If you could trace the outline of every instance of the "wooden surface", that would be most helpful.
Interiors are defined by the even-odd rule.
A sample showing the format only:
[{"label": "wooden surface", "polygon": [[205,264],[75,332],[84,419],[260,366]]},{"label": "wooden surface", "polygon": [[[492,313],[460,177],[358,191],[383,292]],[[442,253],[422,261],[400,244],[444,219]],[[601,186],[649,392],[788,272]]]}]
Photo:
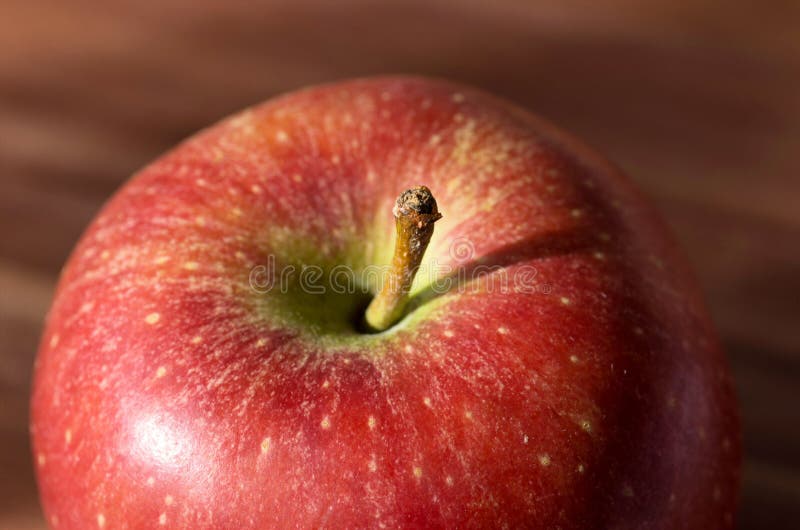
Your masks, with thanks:
[{"label": "wooden surface", "polygon": [[517,0],[386,2],[349,1],[285,2],[169,2],[37,2],[5,0],[0,7],[0,352],[0,529],[44,529],[37,502],[26,428],[30,372],[41,326],[59,270],[80,233],[104,201],[134,171],[185,136],[239,108],[301,85],[359,75],[400,72],[435,74],[473,83],[520,102],[576,133],[618,162],[655,201],[685,246],[703,285],[735,371],[745,426],[746,458],[740,528],[797,528],[800,509],[800,3],[792,0],[753,2],[590,0],[575,2]]}]

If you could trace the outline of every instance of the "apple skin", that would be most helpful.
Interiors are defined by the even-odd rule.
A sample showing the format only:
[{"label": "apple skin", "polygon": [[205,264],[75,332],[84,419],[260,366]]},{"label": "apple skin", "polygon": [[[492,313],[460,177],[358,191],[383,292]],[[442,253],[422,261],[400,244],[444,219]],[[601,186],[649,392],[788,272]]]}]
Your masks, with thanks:
[{"label": "apple skin", "polygon": [[[137,174],[111,199],[86,232],[63,271],[39,351],[34,383],[31,427],[42,505],[52,528],[186,529],[311,528],[526,528],[709,529],[733,527],[739,485],[740,433],[730,373],[684,260],[654,214],[619,171],[563,132],[513,105],[465,86],[417,78],[381,78],[350,81],[296,92],[245,111],[198,134]],[[388,262],[393,245],[392,202],[402,190],[420,183],[432,188],[443,214],[424,260],[469,276],[480,265],[499,265],[504,272],[480,276],[466,287],[435,293],[424,273],[415,282],[414,310],[398,325],[381,334],[360,334],[353,324],[364,305],[364,296],[304,293],[299,279],[290,279],[285,291],[257,292],[250,284],[251,269],[274,259],[277,267],[317,263],[327,272],[339,264],[357,270]],[[535,270],[534,281],[520,285],[514,272]],[[491,279],[503,274],[515,281],[498,289]]]}]

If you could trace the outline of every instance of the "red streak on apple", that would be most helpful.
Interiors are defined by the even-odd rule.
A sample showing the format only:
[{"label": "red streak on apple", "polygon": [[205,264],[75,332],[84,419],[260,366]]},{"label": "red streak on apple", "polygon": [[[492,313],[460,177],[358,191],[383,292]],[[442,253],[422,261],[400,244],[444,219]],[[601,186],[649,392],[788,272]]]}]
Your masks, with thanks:
[{"label": "red streak on apple", "polygon": [[[383,78],[353,81],[296,92],[245,111],[193,137],[139,173],[112,198],[86,232],[64,269],[39,351],[32,402],[32,434],[43,507],[52,527],[72,529],[385,527],[710,529],[732,527],[739,481],[740,438],[730,373],[684,260],[649,207],[617,170],[567,135],[517,107],[465,86],[413,78]],[[399,192],[421,183],[432,189],[442,214],[423,264],[451,267],[450,278],[471,278],[483,267],[498,267],[444,293],[420,272],[406,318],[384,333],[364,334],[356,326],[366,298],[356,294],[308,293],[294,274],[284,290],[259,291],[250,285],[251,269],[274,260],[275,271],[314,263],[328,273],[339,264],[359,273],[390,260],[394,235],[391,207]]]}]

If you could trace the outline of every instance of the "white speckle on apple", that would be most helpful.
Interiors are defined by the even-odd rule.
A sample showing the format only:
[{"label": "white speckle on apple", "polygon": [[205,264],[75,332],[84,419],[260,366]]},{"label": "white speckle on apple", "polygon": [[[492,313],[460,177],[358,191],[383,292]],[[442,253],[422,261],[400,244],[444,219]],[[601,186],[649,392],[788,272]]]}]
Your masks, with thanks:
[{"label": "white speckle on apple", "polygon": [[50,520],[51,526],[56,527],[57,527],[59,523],[59,520],[58,516],[54,515],[50,517]]},{"label": "white speckle on apple", "polygon": [[162,265],[169,261],[170,257],[168,256],[158,256],[153,262],[157,265]]},{"label": "white speckle on apple", "polygon": [[163,366],[159,366],[156,371],[156,378],[160,378],[164,377],[165,374],[166,376],[167,368]]},{"label": "white speckle on apple", "polygon": [[53,334],[49,342],[50,348],[54,348],[58,345],[60,338],[61,337],[57,334]]},{"label": "white speckle on apple", "polygon": [[377,464],[375,459],[375,455],[373,453],[372,457],[368,463],[368,468],[370,472],[375,472],[377,469]]},{"label": "white speckle on apple", "polygon": [[108,260],[110,257],[110,252],[107,250],[105,250],[101,253],[100,257],[104,260]]},{"label": "white speckle on apple", "polygon": [[292,179],[296,182],[298,183],[302,182],[303,178],[301,174],[296,173],[292,175]]},{"label": "white speckle on apple", "polygon": [[598,260],[602,261],[605,260],[605,255],[603,252],[597,251],[598,252],[594,252],[593,257]]},{"label": "white speckle on apple", "polygon": [[208,184],[207,183],[204,179],[200,178],[199,178],[195,180],[196,185],[201,186],[199,187],[204,187]]},{"label": "white speckle on apple", "polygon": [[585,471],[585,467],[583,464],[579,464],[577,467],[578,474],[579,473],[584,473]]},{"label": "white speckle on apple", "polygon": [[575,355],[571,355],[570,358],[569,358],[572,363],[576,364],[579,362],[579,358]]},{"label": "white speckle on apple", "polygon": [[289,138],[287,133],[286,132],[282,130],[278,130],[275,137],[277,141],[281,143],[285,143],[287,142]]},{"label": "white speckle on apple", "polygon": [[39,453],[37,457],[37,461],[39,466],[44,466],[46,462],[46,457],[43,453]]},{"label": "white speckle on apple", "polygon": [[262,440],[260,445],[262,454],[266,454],[269,452],[271,443],[271,437],[267,437]]},{"label": "white speckle on apple", "polygon": [[497,328],[497,332],[500,334],[505,335],[509,333],[509,329],[503,326],[501,326]]},{"label": "white speckle on apple", "polygon": [[236,217],[240,217],[243,215],[243,211],[239,208],[238,207],[234,207],[231,211],[231,214]]},{"label": "white speckle on apple", "polygon": [[167,519],[166,513],[161,513],[159,516],[159,524],[163,526],[166,525]]},{"label": "white speckle on apple", "polygon": [[441,136],[438,134],[433,134],[429,139],[428,144],[431,146],[435,146],[439,144],[441,140]]},{"label": "white speckle on apple", "polygon": [[106,523],[106,520],[104,514],[100,513],[99,512],[96,518],[97,520],[97,524],[99,528],[104,528]]},{"label": "white speckle on apple", "polygon": [[376,425],[376,420],[374,416],[370,415],[368,418],[368,419],[367,423],[370,430],[374,429]]},{"label": "white speckle on apple", "polygon": [[425,98],[421,103],[421,105],[420,105],[422,109],[426,109],[430,108],[432,104],[432,100],[429,98]]},{"label": "white speckle on apple", "polygon": [[583,211],[580,209],[572,209],[571,212],[572,217],[577,218],[581,217],[583,215]]},{"label": "white speckle on apple", "polygon": [[418,479],[422,477],[423,473],[423,471],[421,467],[415,466],[413,468],[413,475]]},{"label": "white speckle on apple", "polygon": [[331,426],[330,418],[328,416],[324,416],[320,424],[321,428],[325,430],[329,429]]},{"label": "white speckle on apple", "polygon": [[164,501],[164,503],[168,506],[172,505],[174,502],[174,498],[170,495],[166,495]]},{"label": "white speckle on apple", "polygon": [[149,486],[153,486],[155,483],[155,479],[151,476],[146,479],[146,484]]},{"label": "white speckle on apple", "polygon": [[452,330],[446,329],[443,333],[444,336],[448,338],[452,338],[454,336],[454,332]]},{"label": "white speckle on apple", "polygon": [[431,403],[431,399],[427,396],[423,398],[423,403],[429,408],[431,408],[432,404]]},{"label": "white speckle on apple", "polygon": [[183,268],[190,271],[194,271],[198,269],[199,268],[199,264],[197,262],[193,261],[189,261],[189,262],[184,263]]},{"label": "white speckle on apple", "polygon": [[471,411],[467,410],[466,410],[464,414],[465,418],[469,420],[471,420],[473,419],[473,415]]},{"label": "white speckle on apple", "polygon": [[454,480],[453,477],[448,475],[445,479],[445,481],[448,486],[452,486],[454,484]]},{"label": "white speckle on apple", "polygon": [[202,338],[200,335],[196,335],[191,339],[191,343],[196,345],[201,343],[203,339]]},{"label": "white speckle on apple", "polygon": [[404,346],[404,351],[409,354],[413,353],[414,349],[413,348],[410,344],[408,344]]},{"label": "white speckle on apple", "polygon": [[160,318],[160,314],[156,312],[155,312],[148,314],[145,318],[145,322],[150,325],[153,325],[159,322]]},{"label": "white speckle on apple", "polygon": [[195,224],[198,226],[203,227],[207,224],[206,223],[205,219],[201,216],[197,216],[195,219]]},{"label": "white speckle on apple", "polygon": [[451,98],[453,102],[457,103],[461,103],[465,100],[465,96],[461,93],[454,93]]},{"label": "white speckle on apple", "polygon": [[267,340],[263,338],[260,338],[256,341],[255,346],[260,348],[261,347],[265,346],[267,344]]},{"label": "white speckle on apple", "polygon": [[625,484],[622,489],[622,495],[625,497],[631,498],[634,496],[634,492],[631,486],[627,484]]},{"label": "white speckle on apple", "polygon": [[547,454],[543,454],[539,456],[539,463],[543,466],[548,467],[551,463],[551,457]]},{"label": "white speckle on apple", "polygon": [[258,195],[262,193],[263,191],[261,187],[259,185],[255,184],[251,186],[250,189],[252,193]]},{"label": "white speckle on apple", "polygon": [[66,429],[64,434],[65,442],[66,444],[70,444],[72,440],[72,433],[71,429]]},{"label": "white speckle on apple", "polygon": [[327,389],[330,385],[329,379],[328,381],[327,379],[323,381],[322,385],[321,385],[323,389]]},{"label": "white speckle on apple", "polygon": [[524,434],[523,437],[523,444],[527,444],[529,440],[529,438],[527,434]]},{"label": "white speckle on apple", "polygon": [[331,158],[331,160],[332,164],[337,165],[340,163],[340,157],[337,155],[333,155]]},{"label": "white speckle on apple", "polygon": [[561,304],[566,305],[567,305],[571,304],[571,300],[567,297],[561,297],[560,300]]},{"label": "white speckle on apple", "polygon": [[580,425],[581,429],[590,434],[592,430],[592,426],[590,421],[585,419],[580,421]]}]

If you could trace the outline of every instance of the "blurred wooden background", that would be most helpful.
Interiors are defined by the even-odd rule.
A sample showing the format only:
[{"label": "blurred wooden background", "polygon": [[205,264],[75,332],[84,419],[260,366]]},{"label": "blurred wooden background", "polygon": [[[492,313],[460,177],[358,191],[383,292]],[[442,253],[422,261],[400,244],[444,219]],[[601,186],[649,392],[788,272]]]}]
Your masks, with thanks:
[{"label": "blurred wooden background", "polygon": [[525,0],[277,2],[211,1],[36,2],[4,0],[0,5],[0,515],[0,529],[44,529],[38,507],[27,438],[27,404],[31,367],[40,329],[59,270],[74,242],[105,199],[135,170],[194,131],[246,105],[307,84],[366,74],[407,72],[445,76],[475,84],[515,100],[575,132],[619,163],[654,199],[685,246],[703,284],[734,369],[743,412],[747,450],[740,528],[796,528],[800,517],[800,3],[794,0],[742,1]]}]

